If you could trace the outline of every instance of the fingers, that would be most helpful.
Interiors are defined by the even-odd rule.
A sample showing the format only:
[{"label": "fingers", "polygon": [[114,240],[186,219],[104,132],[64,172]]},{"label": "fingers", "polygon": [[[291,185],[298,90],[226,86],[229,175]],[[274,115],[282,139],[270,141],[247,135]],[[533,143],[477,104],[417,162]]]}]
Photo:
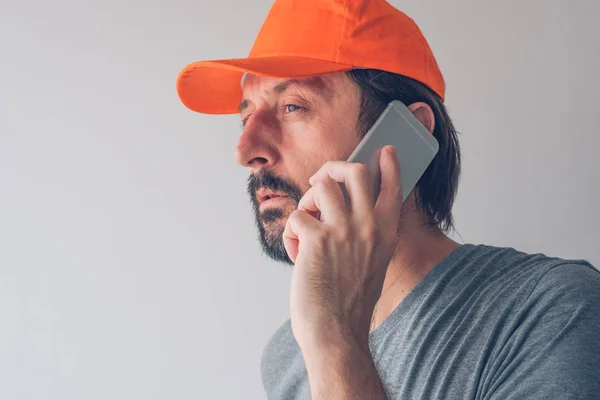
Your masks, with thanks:
[{"label": "fingers", "polygon": [[373,196],[373,185],[369,170],[365,164],[357,163],[350,163],[342,161],[331,161],[324,164],[322,168],[308,181],[312,184],[328,176],[337,182],[343,183],[350,199],[351,208],[353,213],[362,214],[368,213],[372,209],[374,201]]},{"label": "fingers", "polygon": [[299,250],[299,244],[301,239],[305,243],[311,238],[311,232],[315,232],[319,227],[320,222],[305,212],[300,210],[295,210],[288,218],[283,234],[284,245],[291,260],[295,263]]},{"label": "fingers", "polygon": [[[283,234],[284,245],[291,260],[295,263],[300,250],[300,243],[309,243],[316,238],[326,222],[330,225],[339,226],[347,225],[351,218],[375,229],[381,229],[385,232],[396,232],[402,201],[401,172],[396,152],[393,146],[385,146],[380,153],[379,164],[381,175],[381,186],[374,208],[373,203],[372,180],[367,166],[363,164],[343,162],[328,162],[309,180],[312,186],[301,199],[298,205],[298,209],[289,216]],[[344,184],[350,198],[351,206],[351,211],[347,208],[345,199],[339,184]],[[320,212],[321,220],[315,218]]]},{"label": "fingers", "polygon": [[298,207],[299,210],[304,210],[314,215],[320,212],[320,221],[334,224],[344,222],[348,217],[348,212],[343,194],[339,185],[334,179],[327,175],[314,182],[314,185],[307,191],[300,201]]},{"label": "fingers", "polygon": [[380,158],[381,178],[381,185],[380,192],[375,205],[375,212],[376,218],[380,221],[386,221],[393,225],[395,231],[398,219],[399,219],[403,196],[401,180],[401,172],[396,152],[393,146],[387,146],[382,150]]}]

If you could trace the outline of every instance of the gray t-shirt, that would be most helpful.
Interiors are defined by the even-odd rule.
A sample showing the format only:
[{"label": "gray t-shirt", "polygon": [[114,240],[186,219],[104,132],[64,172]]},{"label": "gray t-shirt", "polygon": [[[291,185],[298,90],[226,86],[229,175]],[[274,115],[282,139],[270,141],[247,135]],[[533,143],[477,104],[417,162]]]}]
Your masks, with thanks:
[{"label": "gray t-shirt", "polygon": [[[390,399],[488,399],[492,400],[529,399],[600,399],[600,272],[583,260],[564,260],[539,254],[526,254],[513,249],[466,244],[457,249],[428,273],[382,324],[370,334],[370,348],[377,370]],[[261,370],[264,388],[269,399],[310,399],[308,378],[301,352],[294,338],[289,319],[274,334],[263,351]]]}]

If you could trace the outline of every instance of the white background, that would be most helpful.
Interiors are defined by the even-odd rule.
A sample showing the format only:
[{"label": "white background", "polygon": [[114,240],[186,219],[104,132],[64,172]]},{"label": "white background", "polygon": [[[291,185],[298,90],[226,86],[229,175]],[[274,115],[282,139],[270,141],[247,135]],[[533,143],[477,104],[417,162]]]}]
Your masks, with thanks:
[{"label": "white background", "polygon": [[[175,78],[182,67],[195,60],[246,56],[271,3],[267,1],[102,0],[0,1],[0,399],[122,399],[264,399],[259,370],[260,352],[272,332],[287,318],[290,269],[268,261],[260,253],[245,187],[247,172],[233,162],[233,149],[241,128],[237,116],[203,116],[185,109],[175,94]],[[600,5],[596,0],[456,1],[397,0],[392,3],[416,19],[431,45],[448,82],[447,103],[460,134],[465,164],[455,211],[458,231],[465,242],[512,246],[525,251],[588,260],[600,266],[599,234],[600,165],[597,154],[600,143],[600,27],[597,23]]]}]

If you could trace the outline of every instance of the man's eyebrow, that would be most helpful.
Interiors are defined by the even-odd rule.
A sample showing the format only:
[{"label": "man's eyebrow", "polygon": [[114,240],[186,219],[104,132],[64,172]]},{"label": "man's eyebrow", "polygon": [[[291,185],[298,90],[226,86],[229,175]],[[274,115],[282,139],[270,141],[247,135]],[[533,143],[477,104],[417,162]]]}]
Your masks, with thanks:
[{"label": "man's eyebrow", "polygon": [[286,80],[280,83],[274,87],[273,91],[278,94],[282,93],[290,87],[294,86],[299,87],[305,87],[310,89],[317,93],[322,94],[324,97],[329,98],[331,92],[325,80],[318,76],[300,79],[295,78]]},{"label": "man's eyebrow", "polygon": [[[333,92],[324,79],[318,76],[300,79],[294,78],[288,79],[276,85],[271,91],[277,94],[281,94],[291,87],[305,87],[318,94],[328,101],[333,97]],[[249,106],[249,101],[245,99],[241,101],[237,111],[241,113],[241,112]]]}]

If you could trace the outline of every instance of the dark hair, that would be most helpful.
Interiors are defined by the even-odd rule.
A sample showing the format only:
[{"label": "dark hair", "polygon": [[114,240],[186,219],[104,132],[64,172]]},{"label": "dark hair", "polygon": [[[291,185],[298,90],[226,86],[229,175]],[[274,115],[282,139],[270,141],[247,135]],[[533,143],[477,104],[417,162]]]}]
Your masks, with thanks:
[{"label": "dark hair", "polygon": [[455,227],[451,210],[456,196],[460,172],[461,162],[460,151],[457,133],[441,98],[427,86],[413,79],[393,73],[372,69],[356,69],[345,72],[361,88],[361,107],[357,123],[358,132],[362,136],[366,133],[386,107],[393,100],[398,100],[407,106],[416,102],[423,102],[429,105],[433,111],[435,118],[435,125],[433,134],[439,143],[439,149],[438,153],[417,184],[415,190],[417,207],[423,211],[429,227],[442,232],[447,232]]}]

